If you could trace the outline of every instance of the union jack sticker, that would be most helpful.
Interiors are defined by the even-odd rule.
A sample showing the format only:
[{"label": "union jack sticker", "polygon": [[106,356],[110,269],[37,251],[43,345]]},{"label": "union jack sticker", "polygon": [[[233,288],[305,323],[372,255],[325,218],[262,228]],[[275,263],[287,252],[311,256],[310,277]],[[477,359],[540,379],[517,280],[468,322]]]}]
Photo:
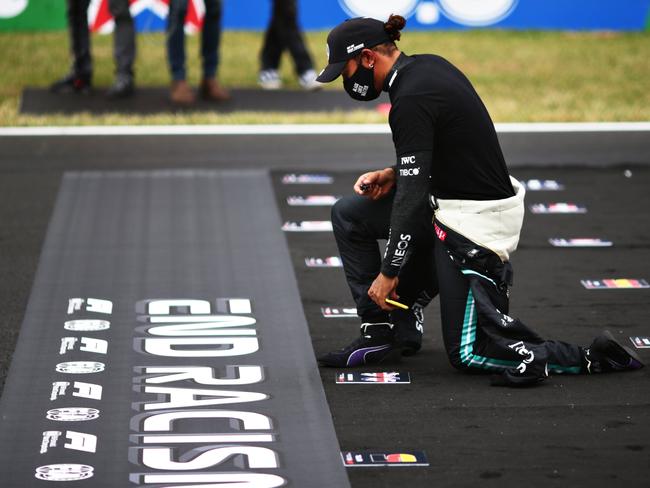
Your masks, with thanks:
[{"label": "union jack sticker", "polygon": [[336,375],[336,384],[410,384],[410,373],[390,372],[343,372]]}]

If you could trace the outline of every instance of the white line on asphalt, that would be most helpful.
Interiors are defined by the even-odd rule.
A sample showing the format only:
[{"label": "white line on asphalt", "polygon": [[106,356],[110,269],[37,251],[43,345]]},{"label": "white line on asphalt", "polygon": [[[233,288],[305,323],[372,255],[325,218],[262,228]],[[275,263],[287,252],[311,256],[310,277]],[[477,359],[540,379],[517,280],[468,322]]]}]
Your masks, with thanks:
[{"label": "white line on asphalt", "polygon": [[[0,136],[146,136],[169,135],[337,135],[390,134],[390,127],[386,124],[283,124],[278,125],[153,125],[67,126],[25,127],[0,127]],[[497,133],[566,133],[589,132],[650,132],[650,122],[578,122],[575,123],[495,123]]]}]

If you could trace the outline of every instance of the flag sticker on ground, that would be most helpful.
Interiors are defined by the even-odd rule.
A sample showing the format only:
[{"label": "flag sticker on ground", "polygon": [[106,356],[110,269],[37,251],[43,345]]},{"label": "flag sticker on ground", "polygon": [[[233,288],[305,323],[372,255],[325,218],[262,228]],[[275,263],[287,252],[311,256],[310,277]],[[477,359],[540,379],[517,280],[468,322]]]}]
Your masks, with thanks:
[{"label": "flag sticker on ground", "polygon": [[644,279],[626,279],[621,278],[617,279],[587,280],[581,280],[581,284],[587,289],[643,289],[650,288],[650,284]]},{"label": "flag sticker on ground", "polygon": [[342,308],[326,307],[322,307],[321,310],[323,317],[328,318],[357,318],[357,308]]},{"label": "flag sticker on ground", "polygon": [[311,195],[307,196],[288,196],[286,200],[289,206],[331,206],[335,204],[340,197],[332,195]]},{"label": "flag sticker on ground", "polygon": [[633,336],[629,338],[636,348],[650,348],[650,337],[646,336],[645,337],[637,336]]},{"label": "flag sticker on ground", "polygon": [[613,246],[613,242],[611,241],[598,238],[550,238],[549,241],[550,244],[555,247],[609,247]]},{"label": "flag sticker on ground", "polygon": [[555,203],[546,204],[542,203],[538,203],[530,205],[530,211],[534,214],[583,214],[588,212],[585,206],[572,203],[559,202]]},{"label": "flag sticker on ground", "polygon": [[548,180],[530,179],[523,182],[526,189],[530,191],[558,191],[566,189],[563,184],[561,184],[555,180]]},{"label": "flag sticker on ground", "polygon": [[323,258],[311,257],[305,257],[305,265],[310,268],[335,268],[342,267],[342,262],[339,256],[332,256]]},{"label": "flag sticker on ground", "polygon": [[332,227],[331,221],[301,221],[297,222],[293,221],[287,221],[282,225],[282,230],[286,232],[332,232],[333,228]]},{"label": "flag sticker on ground", "polygon": [[416,466],[430,466],[424,451],[401,451],[396,452],[368,451],[364,452],[350,451],[344,451],[341,453],[343,464],[347,467],[393,467]]},{"label": "flag sticker on ground", "polygon": [[650,348],[650,337],[646,336],[633,336],[629,338],[636,348]]},{"label": "flag sticker on ground", "polygon": [[334,179],[332,176],[324,174],[285,174],[282,179],[282,184],[329,184],[333,183]]},{"label": "flag sticker on ground", "polygon": [[410,373],[391,372],[344,372],[336,374],[336,384],[411,384]]}]

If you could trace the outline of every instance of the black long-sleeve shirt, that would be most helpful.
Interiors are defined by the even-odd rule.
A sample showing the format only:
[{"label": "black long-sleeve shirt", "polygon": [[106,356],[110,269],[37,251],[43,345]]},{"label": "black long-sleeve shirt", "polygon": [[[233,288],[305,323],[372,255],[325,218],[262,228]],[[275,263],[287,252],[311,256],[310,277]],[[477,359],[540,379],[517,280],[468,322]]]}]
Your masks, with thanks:
[{"label": "black long-sleeve shirt", "polygon": [[392,277],[397,275],[411,247],[417,245],[415,236],[423,231],[431,231],[429,194],[441,199],[492,200],[512,197],[514,193],[493,123],[485,106],[465,75],[444,58],[434,55],[421,55],[407,56],[402,53],[386,79],[385,88],[389,93],[392,106],[389,118],[397,159],[395,169],[397,181],[390,226],[390,234],[381,270],[387,276]]}]

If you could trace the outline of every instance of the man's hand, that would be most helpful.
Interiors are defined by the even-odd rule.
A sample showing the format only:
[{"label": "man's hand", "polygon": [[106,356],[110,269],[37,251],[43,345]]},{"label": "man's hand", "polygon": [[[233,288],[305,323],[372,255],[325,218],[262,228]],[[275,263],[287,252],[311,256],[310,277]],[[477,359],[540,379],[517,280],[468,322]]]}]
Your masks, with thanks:
[{"label": "man's hand", "polygon": [[380,273],[374,281],[368,291],[368,296],[382,309],[386,311],[391,311],[396,308],[384,302],[386,298],[390,298],[396,300],[400,298],[396,293],[396,289],[398,285],[398,277],[390,278]]},{"label": "man's hand", "polygon": [[386,168],[386,169],[365,173],[359,177],[354,186],[354,190],[357,194],[371,198],[373,200],[377,200],[382,198],[389,193],[395,183],[395,174],[392,168]]}]

